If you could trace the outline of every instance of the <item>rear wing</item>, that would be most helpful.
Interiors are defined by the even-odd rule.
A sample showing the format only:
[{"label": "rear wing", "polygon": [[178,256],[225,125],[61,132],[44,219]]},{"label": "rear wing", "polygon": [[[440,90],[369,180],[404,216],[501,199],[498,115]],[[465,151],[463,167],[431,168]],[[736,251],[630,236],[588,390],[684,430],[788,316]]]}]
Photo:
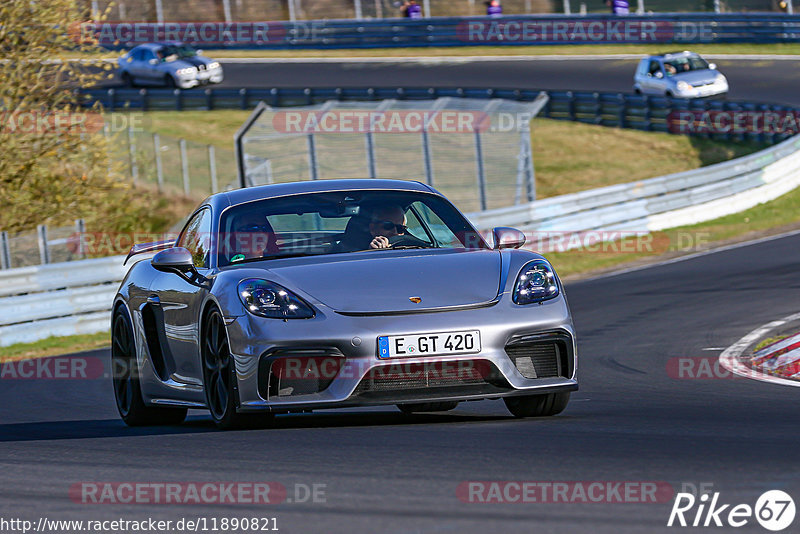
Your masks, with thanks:
[{"label": "rear wing", "polygon": [[132,246],[123,263],[124,266],[132,256],[144,253],[172,248],[175,244],[175,240],[164,240],[155,242],[136,244]]}]

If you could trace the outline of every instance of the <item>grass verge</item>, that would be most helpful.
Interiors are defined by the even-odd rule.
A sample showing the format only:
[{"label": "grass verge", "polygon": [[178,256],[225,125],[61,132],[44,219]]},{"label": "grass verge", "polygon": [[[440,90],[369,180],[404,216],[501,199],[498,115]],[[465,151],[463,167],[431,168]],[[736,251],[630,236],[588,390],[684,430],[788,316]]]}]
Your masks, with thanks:
[{"label": "grass verge", "polygon": [[110,333],[105,333],[57,337],[52,337],[34,342],[16,344],[0,348],[0,363],[67,354],[103,348],[110,346]]}]

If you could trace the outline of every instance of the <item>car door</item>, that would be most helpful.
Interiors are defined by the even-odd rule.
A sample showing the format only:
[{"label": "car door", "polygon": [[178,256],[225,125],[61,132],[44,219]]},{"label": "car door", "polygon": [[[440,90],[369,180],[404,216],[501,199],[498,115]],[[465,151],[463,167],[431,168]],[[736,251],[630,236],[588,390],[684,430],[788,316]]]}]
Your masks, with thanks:
[{"label": "car door", "polygon": [[[163,358],[164,375],[179,383],[202,384],[202,370],[200,366],[199,343],[199,330],[200,308],[208,290],[196,281],[190,281],[176,273],[165,272],[156,277],[150,287],[148,303],[153,308],[153,324],[159,331],[160,347]],[[212,210],[208,207],[203,207],[192,216],[178,239],[177,246],[184,247],[192,253],[195,267],[201,275],[209,275],[212,219]]]},{"label": "car door", "polygon": [[151,49],[142,49],[142,57],[141,66],[143,74],[143,78],[152,83],[162,81],[163,77],[163,72],[158,68],[159,62],[154,51]]},{"label": "car door", "polygon": [[661,62],[657,60],[650,60],[647,73],[642,82],[642,92],[645,94],[664,95],[665,91],[665,74]]},{"label": "car door", "polygon": [[149,81],[149,65],[144,60],[144,54],[146,50],[142,48],[136,48],[130,52],[127,70],[137,81],[144,82]]}]

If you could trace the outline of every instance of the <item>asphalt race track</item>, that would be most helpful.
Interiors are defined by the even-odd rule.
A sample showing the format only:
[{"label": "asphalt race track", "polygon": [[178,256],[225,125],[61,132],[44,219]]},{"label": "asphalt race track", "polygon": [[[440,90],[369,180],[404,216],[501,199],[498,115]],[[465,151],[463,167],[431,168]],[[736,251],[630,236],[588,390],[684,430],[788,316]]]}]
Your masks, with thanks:
[{"label": "asphalt race track", "polygon": [[[435,60],[427,62],[324,62],[258,63],[248,64],[223,62],[225,80],[221,86],[233,88],[252,87],[368,87],[372,86],[387,87],[411,86],[420,87],[456,87],[564,90],[632,93],[633,74],[637,64],[637,59],[525,60],[498,60],[470,62],[456,58],[450,61]],[[726,60],[713,60],[728,78],[731,87],[728,99],[791,105],[800,105],[800,60]]]},{"label": "asphalt race track", "polygon": [[[682,484],[712,484],[722,503],[754,503],[765,490],[782,489],[797,499],[800,489],[798,390],[742,379],[681,380],[667,375],[668,360],[678,357],[717,357],[719,352],[759,325],[797,311],[800,294],[800,234],[614,276],[570,284],[567,288],[579,335],[581,388],[563,415],[550,419],[514,420],[499,401],[467,403],[448,415],[405,416],[393,408],[358,409],[279,417],[277,428],[234,432],[217,432],[205,414],[197,411],[184,426],[141,430],[126,428],[117,417],[109,380],[0,380],[0,516],[35,520],[45,513],[49,519],[178,519],[182,517],[276,517],[282,533],[443,533],[650,532],[665,529],[673,500],[655,504],[480,504],[461,502],[455,492],[462,481],[666,481],[679,491]],[[290,503],[273,506],[125,505],[90,505],[73,503],[67,494],[73,484],[83,482],[278,481],[291,490],[295,484],[325,484],[326,503]],[[752,520],[742,531],[765,532]]]}]

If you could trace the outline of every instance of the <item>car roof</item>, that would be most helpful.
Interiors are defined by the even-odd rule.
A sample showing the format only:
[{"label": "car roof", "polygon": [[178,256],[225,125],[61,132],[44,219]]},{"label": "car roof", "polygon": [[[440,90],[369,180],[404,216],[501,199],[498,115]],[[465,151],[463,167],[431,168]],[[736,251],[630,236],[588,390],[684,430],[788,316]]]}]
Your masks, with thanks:
[{"label": "car roof", "polygon": [[306,193],[333,192],[341,192],[355,190],[390,190],[432,193],[440,195],[436,190],[420,182],[414,181],[377,179],[329,179],[324,180],[312,180],[265,185],[238,189],[210,196],[205,202],[220,209],[230,206],[252,201]]},{"label": "car roof", "polygon": [[183,43],[179,41],[160,41],[158,42],[143,43],[133,48],[136,49],[154,49],[169,45],[177,46],[178,45],[182,45]]},{"label": "car roof", "polygon": [[652,55],[647,58],[648,60],[653,59],[660,59],[665,60],[695,56],[699,56],[699,54],[693,52],[687,51],[682,51],[678,52],[673,52],[662,54]]}]

